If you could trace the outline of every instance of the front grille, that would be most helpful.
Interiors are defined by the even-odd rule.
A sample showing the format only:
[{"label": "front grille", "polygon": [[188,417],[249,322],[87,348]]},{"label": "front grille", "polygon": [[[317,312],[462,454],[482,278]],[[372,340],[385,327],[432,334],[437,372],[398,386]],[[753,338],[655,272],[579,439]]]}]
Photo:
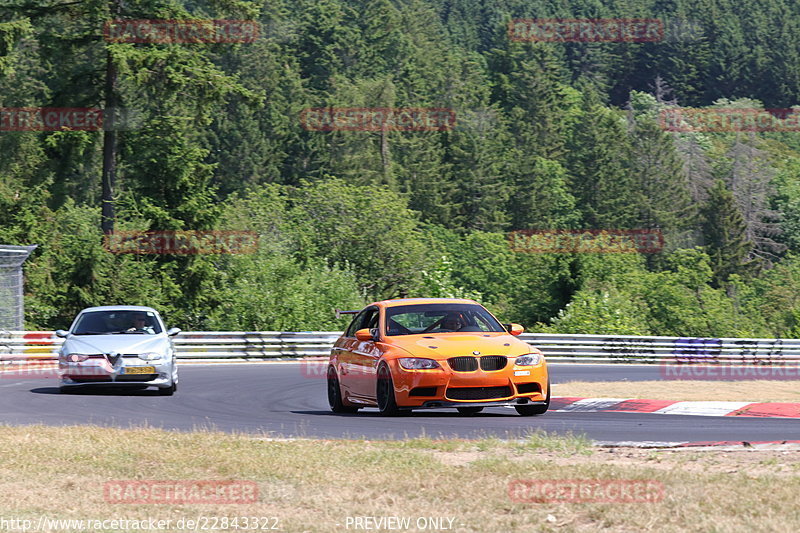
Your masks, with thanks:
[{"label": "front grille", "polygon": [[508,359],[503,356],[484,356],[480,358],[480,364],[478,358],[470,356],[460,356],[448,359],[449,366],[456,372],[469,372],[476,371],[479,365],[482,370],[487,371],[496,371],[504,369],[508,363]]},{"label": "front grille", "polygon": [[512,392],[510,386],[500,386],[496,387],[477,387],[455,388],[447,388],[446,395],[449,399],[458,400],[483,400],[501,398],[512,396]]},{"label": "front grille", "polygon": [[448,358],[448,362],[449,366],[456,372],[467,372],[476,371],[478,368],[478,362],[476,358],[471,356],[461,356],[459,357]]},{"label": "front grille", "polygon": [[523,383],[517,385],[517,390],[519,394],[541,393],[540,385],[537,383]]},{"label": "front grille", "polygon": [[127,375],[123,374],[118,376],[115,381],[120,382],[144,382],[151,381],[157,378],[159,374],[133,374]]},{"label": "front grille", "polygon": [[409,397],[414,397],[423,396],[421,397],[430,396],[436,396],[437,387],[418,387],[413,389],[409,393]]},{"label": "front grille", "polygon": [[508,362],[507,358],[503,356],[484,356],[480,358],[480,366],[482,370],[487,371],[494,371],[501,370],[505,368]]},{"label": "front grille", "polygon": [[107,382],[111,382],[112,380],[110,376],[74,376],[66,375],[66,377],[77,383],[88,383]]}]

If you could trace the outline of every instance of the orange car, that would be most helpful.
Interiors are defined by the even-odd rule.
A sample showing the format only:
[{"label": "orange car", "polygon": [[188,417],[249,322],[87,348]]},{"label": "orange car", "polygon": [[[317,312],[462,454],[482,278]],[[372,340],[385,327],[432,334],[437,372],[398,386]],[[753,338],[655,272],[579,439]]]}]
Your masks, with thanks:
[{"label": "orange car", "polygon": [[516,324],[503,325],[476,301],[461,299],[399,299],[373,303],[360,311],[347,312],[357,315],[333,347],[327,372],[328,396],[331,409],[338,413],[352,413],[363,407],[377,407],[383,415],[393,415],[413,409],[455,407],[461,414],[474,414],[489,406],[514,406],[519,414],[526,416],[546,413],[550,402],[550,389],[547,366],[541,351],[516,338],[524,329]]}]

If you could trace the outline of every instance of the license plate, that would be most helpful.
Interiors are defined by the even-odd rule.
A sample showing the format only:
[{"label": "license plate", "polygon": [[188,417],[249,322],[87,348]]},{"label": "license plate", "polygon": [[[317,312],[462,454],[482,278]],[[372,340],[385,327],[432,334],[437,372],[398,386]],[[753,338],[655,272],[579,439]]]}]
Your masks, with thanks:
[{"label": "license plate", "polygon": [[530,375],[530,371],[515,371],[514,374],[516,376],[526,376]]},{"label": "license plate", "polygon": [[145,366],[141,367],[126,367],[122,369],[122,374],[151,374],[155,373],[155,367],[151,366]]}]

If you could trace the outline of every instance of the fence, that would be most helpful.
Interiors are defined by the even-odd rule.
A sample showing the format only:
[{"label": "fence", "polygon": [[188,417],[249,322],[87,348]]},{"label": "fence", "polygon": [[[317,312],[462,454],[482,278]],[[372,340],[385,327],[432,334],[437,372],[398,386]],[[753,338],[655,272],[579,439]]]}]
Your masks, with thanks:
[{"label": "fence", "polygon": [[23,284],[22,265],[29,255],[38,246],[22,246],[0,245],[0,329],[5,328],[11,329],[23,327],[24,306],[23,301]]},{"label": "fence", "polygon": [[[601,335],[573,335],[528,333],[518,337],[541,350],[549,361],[629,362],[654,363],[660,362],[699,363],[718,362],[722,363],[763,364],[787,362],[800,362],[800,339],[767,339],[648,337]],[[185,332],[174,338],[179,359],[212,360],[257,360],[319,356],[327,356],[333,343],[340,333],[336,332]],[[64,341],[50,332],[0,331],[0,362],[54,359],[59,346]]]}]

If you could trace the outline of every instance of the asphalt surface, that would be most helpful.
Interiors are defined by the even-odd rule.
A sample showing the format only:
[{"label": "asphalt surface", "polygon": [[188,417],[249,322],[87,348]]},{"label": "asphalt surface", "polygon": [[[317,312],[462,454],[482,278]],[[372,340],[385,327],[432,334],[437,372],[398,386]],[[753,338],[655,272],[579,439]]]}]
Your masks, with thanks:
[{"label": "asphalt surface", "polygon": [[[623,413],[549,412],[539,417],[521,417],[511,408],[489,408],[479,415],[465,417],[452,410],[417,411],[409,416],[394,418],[380,417],[375,409],[365,409],[354,415],[335,415],[328,410],[325,379],[298,363],[275,364],[239,364],[181,365],[179,389],[174,397],[159,397],[155,390],[133,391],[104,390],[68,395],[59,395],[56,380],[48,378],[22,380],[0,374],[0,423],[12,425],[42,424],[51,425],[89,424],[120,427],[151,427],[178,430],[206,429],[281,437],[309,437],[395,439],[420,436],[458,438],[498,437],[515,438],[538,429],[563,434],[569,432],[605,442],[752,441],[800,440],[800,425],[796,420]],[[552,383],[576,380],[641,380],[658,379],[658,367],[652,366],[550,364]]]}]

